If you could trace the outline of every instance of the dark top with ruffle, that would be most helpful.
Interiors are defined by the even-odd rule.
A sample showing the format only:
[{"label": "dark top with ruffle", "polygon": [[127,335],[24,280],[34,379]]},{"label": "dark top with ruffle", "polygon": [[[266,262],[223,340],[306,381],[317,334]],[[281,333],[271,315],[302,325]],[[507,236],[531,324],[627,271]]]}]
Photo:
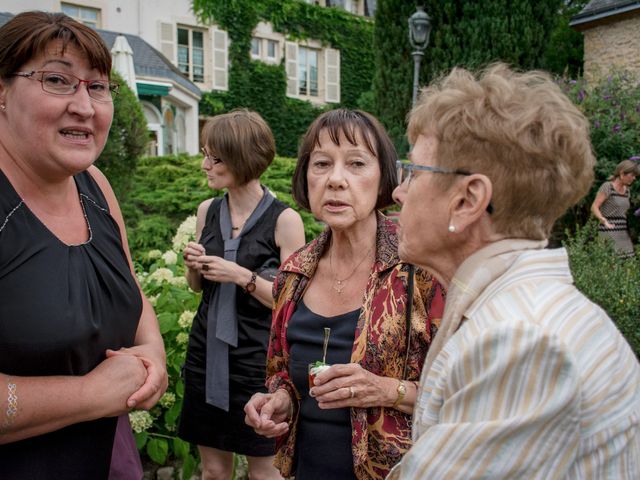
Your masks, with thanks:
[{"label": "dark top with ruffle", "polygon": [[[18,195],[4,174],[0,170],[0,373],[19,376],[85,375],[105,359],[105,350],[132,346],[142,309],[142,300],[125,255],[118,225],[109,213],[107,201],[90,173],[84,172],[74,177],[90,231],[90,238],[81,245],[66,245],[39,220]],[[69,426],[53,432],[0,446],[0,476],[4,479],[51,478],[80,479],[107,479],[117,418],[105,418]],[[6,385],[0,385],[0,395],[6,396]],[[20,406],[21,393],[18,389],[17,395]]]}]

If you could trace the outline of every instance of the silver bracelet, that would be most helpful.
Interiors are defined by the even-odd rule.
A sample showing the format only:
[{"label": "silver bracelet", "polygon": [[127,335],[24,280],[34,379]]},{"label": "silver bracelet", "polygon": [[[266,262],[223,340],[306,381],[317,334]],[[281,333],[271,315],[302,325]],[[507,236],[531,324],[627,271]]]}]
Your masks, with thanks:
[{"label": "silver bracelet", "polygon": [[0,431],[3,431],[13,424],[17,415],[18,411],[18,401],[17,388],[16,384],[11,382],[11,377],[7,376],[7,387],[8,393],[7,402],[6,417],[1,426],[0,427]]}]

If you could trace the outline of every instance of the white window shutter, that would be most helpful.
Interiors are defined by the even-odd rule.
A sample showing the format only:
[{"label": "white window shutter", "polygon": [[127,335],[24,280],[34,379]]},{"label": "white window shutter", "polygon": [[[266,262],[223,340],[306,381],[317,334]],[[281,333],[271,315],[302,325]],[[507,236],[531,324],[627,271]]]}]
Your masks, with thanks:
[{"label": "white window shutter", "polygon": [[298,97],[298,44],[291,42],[285,42],[285,51],[287,83],[287,96],[292,97]]},{"label": "white window shutter", "polygon": [[177,64],[176,51],[176,25],[173,23],[159,22],[159,27],[160,49],[161,53],[174,64]]},{"label": "white window shutter", "polygon": [[213,29],[212,40],[213,62],[213,88],[217,90],[228,90],[228,35],[226,31],[221,30],[214,26]]},{"label": "white window shutter", "polygon": [[340,51],[335,49],[327,48],[325,51],[325,101],[332,103],[340,103]]}]

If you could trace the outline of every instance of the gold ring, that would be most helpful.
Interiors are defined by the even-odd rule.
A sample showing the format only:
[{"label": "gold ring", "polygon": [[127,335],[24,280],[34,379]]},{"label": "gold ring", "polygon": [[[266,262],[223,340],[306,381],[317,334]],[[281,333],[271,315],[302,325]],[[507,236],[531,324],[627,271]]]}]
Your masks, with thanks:
[{"label": "gold ring", "polygon": [[351,386],[349,386],[350,398],[352,399],[356,396],[356,392],[354,388]]}]

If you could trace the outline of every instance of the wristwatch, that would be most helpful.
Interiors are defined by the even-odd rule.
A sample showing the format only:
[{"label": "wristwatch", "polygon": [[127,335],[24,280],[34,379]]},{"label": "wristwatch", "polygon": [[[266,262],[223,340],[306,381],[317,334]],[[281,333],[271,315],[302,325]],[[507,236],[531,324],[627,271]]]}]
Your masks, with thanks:
[{"label": "wristwatch", "polygon": [[407,392],[406,386],[404,381],[400,379],[397,389],[397,397],[395,401],[392,406],[394,409],[398,406],[405,396]]},{"label": "wristwatch", "polygon": [[255,291],[256,287],[256,282],[257,274],[256,272],[252,272],[251,278],[244,288],[245,293],[251,293]]}]

